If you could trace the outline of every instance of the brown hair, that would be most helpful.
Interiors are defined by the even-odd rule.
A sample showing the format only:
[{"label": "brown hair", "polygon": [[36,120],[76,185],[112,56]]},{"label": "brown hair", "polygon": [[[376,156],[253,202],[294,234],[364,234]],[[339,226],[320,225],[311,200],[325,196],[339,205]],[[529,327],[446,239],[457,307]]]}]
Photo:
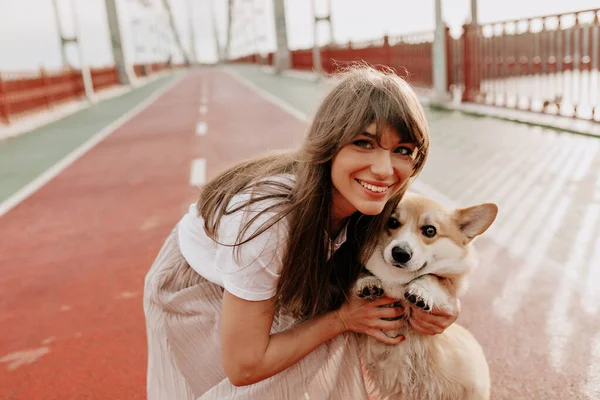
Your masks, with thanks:
[{"label": "brown hair", "polygon": [[[260,215],[255,215],[240,230],[236,243],[239,245],[251,240],[285,217],[289,218],[287,245],[283,258],[283,264],[277,290],[278,305],[295,316],[307,318],[340,307],[361,270],[362,263],[374,252],[376,233],[383,229],[392,212],[406,191],[410,183],[421,170],[427,157],[429,145],[428,125],[422,108],[414,92],[406,82],[389,69],[379,71],[364,64],[353,64],[336,75],[337,82],[324,99],[316,113],[303,144],[297,151],[270,155],[241,163],[224,172],[202,188],[198,205],[199,214],[203,217],[207,234],[215,241],[221,217],[260,201],[276,199],[275,203],[262,212],[274,212],[274,216],[247,235],[249,229]],[[331,232],[333,187],[330,174],[332,161],[342,147],[348,144],[372,122],[376,122],[378,142],[386,126],[394,128],[404,141],[414,143],[417,149],[412,176],[388,202],[381,214],[369,216],[356,213],[350,218],[347,242],[328,261],[328,253],[334,250],[327,245],[327,232]],[[226,208],[233,196],[248,188],[253,194],[248,202],[233,209]],[[286,173],[294,174],[296,185],[289,185],[263,178]]]}]

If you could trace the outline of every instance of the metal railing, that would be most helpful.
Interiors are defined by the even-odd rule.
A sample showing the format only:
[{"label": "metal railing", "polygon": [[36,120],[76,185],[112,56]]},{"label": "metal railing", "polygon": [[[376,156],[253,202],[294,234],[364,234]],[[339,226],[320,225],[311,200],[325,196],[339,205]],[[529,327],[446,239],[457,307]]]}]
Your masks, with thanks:
[{"label": "metal railing", "polygon": [[[0,123],[8,123],[45,109],[50,109],[66,102],[84,98],[85,93],[81,71],[73,69],[67,69],[55,71],[39,70],[40,71],[18,72],[0,71]],[[94,91],[98,91],[115,86],[119,84],[116,66],[90,69]],[[171,67],[166,64],[162,63],[134,65],[134,72],[139,77],[148,75]]]},{"label": "metal railing", "polygon": [[[349,63],[363,60],[375,66],[387,66],[396,70],[398,74],[403,76],[414,85],[431,87],[433,78],[432,59],[433,31],[390,37],[386,36],[381,39],[359,42],[353,42],[341,45],[326,46],[321,48],[322,70],[331,73]],[[313,61],[312,48],[291,51],[291,64],[293,69],[313,70]]]},{"label": "metal railing", "polygon": [[599,18],[600,8],[576,12],[501,22],[477,26],[469,25],[464,27],[462,46],[465,51],[463,58],[470,61],[465,74],[463,100],[467,101],[591,120],[600,121],[599,42],[600,27]]},{"label": "metal railing", "polygon": [[[600,8],[550,15],[478,25],[464,25],[460,37],[453,37],[446,28],[446,44],[447,58],[446,71],[449,92],[456,101],[471,102],[600,122]],[[385,65],[393,68],[415,86],[432,88],[433,84],[433,32],[424,32],[342,45],[321,47],[322,70],[329,73],[348,62],[363,60],[373,65]],[[312,49],[291,50],[291,66],[296,69],[313,70]],[[249,55],[242,61],[251,62],[272,63],[272,53],[266,58]]]}]

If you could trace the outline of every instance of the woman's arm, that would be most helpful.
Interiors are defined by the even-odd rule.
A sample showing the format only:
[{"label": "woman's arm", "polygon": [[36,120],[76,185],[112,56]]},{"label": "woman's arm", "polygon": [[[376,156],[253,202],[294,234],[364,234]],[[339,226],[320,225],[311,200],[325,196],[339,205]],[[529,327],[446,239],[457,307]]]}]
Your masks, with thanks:
[{"label": "woman's arm", "polygon": [[225,290],[222,308],[221,320],[222,359],[225,372],[233,385],[240,386],[252,384],[271,377],[296,363],[326,341],[348,330],[371,335],[384,343],[395,344],[403,340],[403,337],[388,338],[380,329],[389,330],[397,329],[406,323],[402,320],[394,321],[385,321],[380,318],[393,318],[403,314],[400,308],[381,308],[377,306],[395,302],[388,297],[369,302],[354,298],[342,306],[339,310],[324,314],[303,322],[287,330],[271,335],[270,332],[274,316],[275,300],[249,301],[238,298]]}]

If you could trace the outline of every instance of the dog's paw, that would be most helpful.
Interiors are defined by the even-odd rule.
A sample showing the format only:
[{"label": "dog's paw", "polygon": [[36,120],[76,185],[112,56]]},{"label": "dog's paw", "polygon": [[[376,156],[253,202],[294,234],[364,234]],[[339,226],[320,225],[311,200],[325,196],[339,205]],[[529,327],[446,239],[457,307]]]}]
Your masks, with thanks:
[{"label": "dog's paw", "polygon": [[378,298],[382,296],[384,292],[383,288],[379,279],[374,276],[367,276],[359,278],[355,286],[355,292],[358,297],[361,298],[373,300]]},{"label": "dog's paw", "polygon": [[427,304],[426,300],[424,299],[418,295],[407,292],[404,295],[407,300],[413,305],[427,311],[431,310],[431,306]]},{"label": "dog's paw", "polygon": [[408,283],[405,289],[404,297],[413,305],[426,311],[429,311],[433,308],[442,309],[449,305],[449,299],[447,291],[440,283],[438,278],[432,275],[424,275]]}]

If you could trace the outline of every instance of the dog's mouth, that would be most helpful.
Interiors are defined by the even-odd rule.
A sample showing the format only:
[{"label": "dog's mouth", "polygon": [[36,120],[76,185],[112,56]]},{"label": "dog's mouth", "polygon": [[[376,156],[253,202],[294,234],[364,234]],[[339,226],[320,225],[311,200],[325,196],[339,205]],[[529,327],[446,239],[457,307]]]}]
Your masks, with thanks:
[{"label": "dog's mouth", "polygon": [[[427,267],[428,263],[429,262],[425,261],[422,266],[414,270],[407,270],[410,272],[418,272],[422,270]],[[401,263],[391,263],[391,265],[397,268],[404,269],[406,269],[406,265]]]}]

